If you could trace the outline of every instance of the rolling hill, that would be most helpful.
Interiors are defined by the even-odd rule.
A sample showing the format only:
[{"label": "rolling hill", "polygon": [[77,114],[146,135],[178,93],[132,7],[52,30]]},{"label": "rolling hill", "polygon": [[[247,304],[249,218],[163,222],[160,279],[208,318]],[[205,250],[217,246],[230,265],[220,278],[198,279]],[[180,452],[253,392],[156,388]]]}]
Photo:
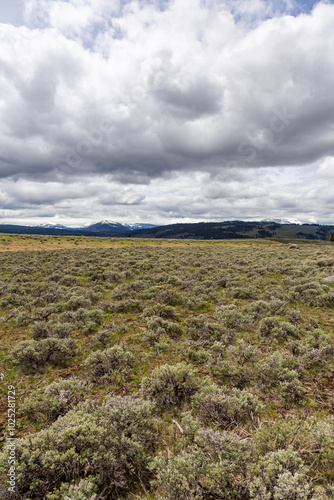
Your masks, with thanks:
[{"label": "rolling hill", "polygon": [[282,239],[326,240],[328,234],[334,233],[334,225],[305,224],[297,223],[280,223],[272,221],[257,221],[253,222],[241,221],[208,222],[192,223],[182,223],[159,226],[148,224],[123,224],[112,221],[102,221],[80,228],[70,228],[63,226],[52,226],[46,224],[39,226],[0,225],[0,233],[75,236],[116,237],[153,238],[186,239],[218,239],[271,238]]}]

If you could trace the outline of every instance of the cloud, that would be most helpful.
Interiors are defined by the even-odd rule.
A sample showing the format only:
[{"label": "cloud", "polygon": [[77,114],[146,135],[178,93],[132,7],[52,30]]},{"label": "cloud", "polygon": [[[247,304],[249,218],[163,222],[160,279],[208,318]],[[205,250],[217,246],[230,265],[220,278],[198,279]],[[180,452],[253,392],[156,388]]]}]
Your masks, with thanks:
[{"label": "cloud", "polygon": [[[307,188],[304,181],[282,185],[276,184],[279,168],[297,169],[320,168],[313,178],[316,193],[330,170],[321,162],[334,156],[334,110],[332,92],[334,65],[332,56],[334,5],[320,2],[309,14],[296,13],[297,1],[196,0],[152,1],[88,0],[25,0],[25,25],[15,27],[9,24],[0,24],[0,169],[3,216],[20,210],[41,215],[43,210],[71,218],[85,218],[92,200],[96,199],[101,214],[110,205],[120,218],[130,213],[160,220],[183,216],[193,218],[242,217],[247,207],[252,214],[280,210],[328,220],[328,205],[305,206],[292,195]],[[149,196],[166,185],[171,195]],[[182,178],[185,196],[177,190]],[[316,203],[311,189],[308,202]],[[278,190],[282,188],[286,191],[280,198]]]},{"label": "cloud", "polygon": [[107,176],[84,177],[65,184],[58,182],[40,182],[33,180],[3,180],[0,190],[1,215],[7,222],[14,217],[16,222],[23,222],[29,215],[29,220],[37,222],[46,217],[51,221],[79,225],[106,217],[124,222],[136,222],[145,221],[155,223],[178,222],[182,220],[193,222],[198,220],[259,219],[271,217],[278,218],[289,216],[311,222],[332,223],[332,192],[329,186],[329,179],[318,175],[323,166],[316,164],[305,169],[306,167],[230,169],[218,174],[199,172],[190,175],[186,173],[174,173],[164,179],[160,178],[153,179],[149,184],[120,184]]},{"label": "cloud", "polygon": [[327,181],[330,181],[330,179],[334,179],[334,158],[332,157],[326,157],[319,165],[319,167],[317,171],[317,177],[327,179]]}]

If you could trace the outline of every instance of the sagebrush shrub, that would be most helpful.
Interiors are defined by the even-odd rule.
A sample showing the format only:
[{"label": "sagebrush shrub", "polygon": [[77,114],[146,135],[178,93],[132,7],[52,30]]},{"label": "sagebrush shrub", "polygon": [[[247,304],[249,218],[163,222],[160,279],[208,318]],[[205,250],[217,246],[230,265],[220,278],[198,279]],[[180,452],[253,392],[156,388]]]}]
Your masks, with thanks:
[{"label": "sagebrush shrub", "polygon": [[248,318],[245,312],[240,310],[233,304],[225,306],[217,307],[216,317],[218,321],[220,321],[223,326],[233,329],[237,329],[248,322]]},{"label": "sagebrush shrub", "polygon": [[250,494],[250,498],[259,499],[272,498],[276,500],[286,500],[290,498],[297,500],[301,500],[309,498],[312,491],[311,484],[306,475],[308,470],[299,454],[295,451],[281,450],[271,452],[259,459],[252,469],[253,480],[251,482],[249,488]]},{"label": "sagebrush shrub", "polygon": [[79,484],[72,485],[68,483],[63,483],[60,488],[55,490],[51,493],[46,496],[46,500],[97,500],[97,496],[96,492],[97,488],[93,482],[86,479],[80,479]]},{"label": "sagebrush shrub", "polygon": [[69,323],[64,323],[42,322],[36,322],[32,327],[32,335],[35,340],[51,337],[64,338],[68,338],[73,330],[73,325]]},{"label": "sagebrush shrub", "polygon": [[186,332],[193,340],[200,341],[205,341],[211,342],[220,341],[226,332],[226,329],[218,323],[209,322],[206,317],[204,316],[192,317],[185,321],[185,326]]},{"label": "sagebrush shrub", "polygon": [[233,298],[240,299],[253,299],[257,298],[259,294],[258,290],[254,287],[248,286],[244,287],[238,287],[231,289],[230,293]]},{"label": "sagebrush shrub", "polygon": [[289,322],[283,321],[278,317],[266,317],[260,321],[259,328],[260,333],[265,336],[269,336],[280,339],[286,339],[289,337],[299,337],[299,332],[297,328]]},{"label": "sagebrush shrub", "polygon": [[[91,343],[99,345],[105,347],[112,341],[112,330],[106,329],[102,329],[91,338]],[[85,333],[85,332],[86,331],[82,332]]]},{"label": "sagebrush shrub", "polygon": [[175,306],[181,304],[182,304],[183,300],[180,294],[175,291],[175,290],[168,288],[164,288],[159,291],[156,297],[157,302],[162,302],[170,306]]},{"label": "sagebrush shrub", "polygon": [[175,308],[169,305],[161,304],[155,304],[154,306],[150,307],[144,309],[143,314],[144,317],[154,317],[158,316],[164,319],[177,319],[177,314],[176,316]]},{"label": "sagebrush shrub", "polygon": [[[98,493],[103,494],[102,498],[117,498],[139,482],[139,478],[145,484],[150,476],[148,465],[154,448],[155,434],[155,421],[152,416],[153,404],[139,398],[127,397],[109,397],[101,407],[92,402],[83,403],[60,418],[49,427],[38,432],[16,441],[16,490],[19,498],[32,498],[38,500],[44,500],[48,494],[58,490],[63,483],[79,482],[81,478],[89,480],[97,486]],[[0,460],[0,474],[7,473],[8,463],[8,450],[6,450]]]},{"label": "sagebrush shrub", "polygon": [[257,375],[261,381],[266,386],[275,385],[283,381],[289,381],[296,378],[299,378],[302,374],[300,370],[300,364],[299,360],[288,352],[274,351],[257,365]]},{"label": "sagebrush shrub", "polygon": [[27,414],[32,421],[49,424],[54,421],[60,416],[63,415],[78,404],[83,398],[85,394],[91,389],[91,385],[85,381],[72,377],[72,378],[60,380],[49,385],[42,391],[36,393],[24,400],[20,408],[20,414]]},{"label": "sagebrush shrub", "polygon": [[144,396],[155,401],[162,407],[179,406],[185,402],[189,402],[191,397],[199,388],[199,382],[197,378],[197,371],[183,363],[180,363],[176,365],[164,365],[158,368],[154,369],[150,377],[145,377],[142,381],[141,385]]},{"label": "sagebrush shrub", "polygon": [[39,341],[31,340],[21,342],[16,345],[11,352],[9,359],[16,365],[25,370],[37,370],[42,368],[48,363],[65,363],[75,355],[75,343],[71,340],[65,340],[53,338],[47,338]]},{"label": "sagebrush shrub", "polygon": [[307,392],[303,386],[301,381],[296,377],[292,375],[291,380],[285,380],[280,382],[279,387],[283,398],[288,407],[289,407],[291,403],[296,404],[301,403],[305,396]]},{"label": "sagebrush shrub", "polygon": [[110,311],[113,312],[129,312],[136,311],[140,312],[144,309],[143,308],[141,301],[136,299],[124,299],[126,300],[121,300],[115,303],[110,305]]},{"label": "sagebrush shrub", "polygon": [[164,319],[158,316],[156,317],[150,317],[147,321],[147,325],[150,331],[157,331],[161,332],[162,331],[171,337],[174,338],[178,336],[182,333],[182,329],[180,325],[177,323],[170,321]]},{"label": "sagebrush shrub", "polygon": [[88,321],[82,329],[82,333],[86,336],[89,336],[96,332],[96,323],[92,321]]},{"label": "sagebrush shrub", "polygon": [[245,390],[241,390],[234,388],[230,391],[226,388],[219,387],[215,384],[209,384],[203,386],[192,398],[192,408],[196,416],[205,424],[214,424],[221,427],[235,426],[243,423],[259,413],[264,407],[257,396]]},{"label": "sagebrush shrub", "polygon": [[63,304],[63,310],[75,311],[79,309],[80,308],[89,308],[92,304],[90,300],[83,296],[77,295],[72,295],[67,302]]},{"label": "sagebrush shrub", "polygon": [[242,366],[248,363],[252,363],[256,359],[257,359],[261,352],[259,348],[254,345],[246,342],[242,339],[237,340],[235,345],[231,345],[226,348],[226,355],[230,360],[235,362]]},{"label": "sagebrush shrub", "polygon": [[250,304],[248,307],[249,312],[251,313],[254,319],[261,318],[274,315],[279,312],[284,313],[286,309],[286,304],[284,301],[277,299],[273,298],[269,301],[259,300]]},{"label": "sagebrush shrub", "polygon": [[102,351],[97,351],[93,353],[86,359],[85,364],[91,371],[91,377],[96,382],[117,382],[125,380],[131,372],[135,362],[134,356],[131,352],[126,350],[123,346],[114,346]]},{"label": "sagebrush shrub", "polygon": [[208,429],[202,429],[197,432],[193,443],[174,455],[170,456],[168,460],[161,455],[156,458],[152,465],[154,469],[156,478],[154,484],[158,491],[158,500],[206,500],[210,498],[229,499],[249,498],[248,489],[249,477],[248,473],[254,451],[252,443],[241,439],[238,435],[232,432],[219,432]]},{"label": "sagebrush shrub", "polygon": [[152,347],[156,346],[156,344],[162,340],[166,340],[167,339],[165,330],[161,327],[157,327],[152,330],[145,330],[141,335],[143,342],[150,347]]}]

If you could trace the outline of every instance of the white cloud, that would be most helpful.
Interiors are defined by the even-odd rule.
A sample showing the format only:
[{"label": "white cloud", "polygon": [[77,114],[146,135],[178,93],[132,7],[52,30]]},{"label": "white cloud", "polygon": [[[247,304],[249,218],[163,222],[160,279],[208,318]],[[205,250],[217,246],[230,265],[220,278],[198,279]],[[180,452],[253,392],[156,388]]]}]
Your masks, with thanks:
[{"label": "white cloud", "polygon": [[334,157],[327,157],[320,163],[319,167],[317,171],[317,175],[318,177],[328,179],[326,180],[334,179]]},{"label": "white cloud", "polygon": [[[282,210],[281,216],[330,218],[330,199],[326,196],[317,201],[325,182],[331,182],[334,150],[334,112],[332,92],[334,65],[331,48],[334,41],[334,5],[318,4],[310,15],[288,16],[296,6],[295,2],[192,0],[157,1],[57,0],[25,0],[26,26],[0,25],[0,174],[2,178],[2,207],[11,217],[16,208],[38,216],[45,211],[73,218],[85,218],[95,202],[103,219],[109,204],[118,217],[129,219],[128,215],[161,221],[181,215],[197,218],[244,218],[247,211],[254,217],[265,210],[268,217]],[[280,183],[280,168],[301,172],[285,183]],[[320,167],[314,176],[314,165]]]}]

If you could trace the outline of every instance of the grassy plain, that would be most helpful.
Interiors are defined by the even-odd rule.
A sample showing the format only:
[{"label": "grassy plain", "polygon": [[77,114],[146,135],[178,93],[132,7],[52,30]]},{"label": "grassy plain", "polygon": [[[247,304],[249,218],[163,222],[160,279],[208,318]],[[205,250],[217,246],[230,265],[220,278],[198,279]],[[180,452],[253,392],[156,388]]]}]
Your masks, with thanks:
[{"label": "grassy plain", "polygon": [[[157,499],[307,499],[334,498],[334,424],[332,415],[334,403],[334,247],[332,243],[298,242],[299,248],[289,248],[288,242],[255,240],[194,241],[0,235],[0,370],[4,375],[1,385],[1,426],[3,446],[8,436],[7,405],[8,384],[15,387],[17,452],[16,493],[7,493],[5,483],[0,493],[3,498]],[[79,417],[83,414],[94,419],[96,442],[87,434]],[[120,429],[110,428],[111,407],[120,412],[115,421],[130,421]],[[108,436],[115,432],[114,441],[100,449],[104,425]],[[62,432],[70,427],[79,429],[77,438],[67,441]],[[5,445],[0,470],[4,481],[8,465],[7,450]],[[138,429],[133,402],[149,427]],[[51,473],[47,457],[51,449],[58,473]],[[106,472],[101,464],[109,464]]]}]

